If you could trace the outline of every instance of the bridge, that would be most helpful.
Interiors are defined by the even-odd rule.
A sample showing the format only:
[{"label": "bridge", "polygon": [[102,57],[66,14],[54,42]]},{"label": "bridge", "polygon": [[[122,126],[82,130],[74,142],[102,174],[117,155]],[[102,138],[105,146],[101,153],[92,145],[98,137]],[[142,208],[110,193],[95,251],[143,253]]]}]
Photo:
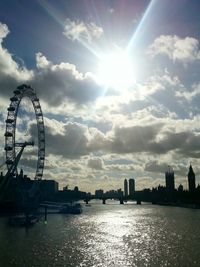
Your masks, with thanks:
[{"label": "bridge", "polygon": [[90,196],[90,197],[87,196],[84,200],[85,203],[88,204],[90,204],[88,203],[92,200],[101,200],[102,202],[102,204],[106,204],[107,199],[108,200],[112,200],[113,199],[119,201],[119,204],[123,205],[125,202],[130,201],[135,201],[137,205],[140,205],[142,203],[140,197],[122,197],[116,198],[106,197],[98,198],[94,196]]}]

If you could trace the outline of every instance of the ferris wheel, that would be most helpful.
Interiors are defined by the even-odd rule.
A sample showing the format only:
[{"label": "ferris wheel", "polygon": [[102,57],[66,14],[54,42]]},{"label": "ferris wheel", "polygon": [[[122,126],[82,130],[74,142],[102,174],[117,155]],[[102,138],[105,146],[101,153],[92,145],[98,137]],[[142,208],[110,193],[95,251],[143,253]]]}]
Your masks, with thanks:
[{"label": "ferris wheel", "polygon": [[[36,166],[35,179],[38,180],[42,179],[44,166],[45,154],[45,134],[44,121],[41,107],[39,99],[36,95],[35,90],[29,86],[24,84],[17,87],[17,89],[13,91],[13,95],[10,99],[10,104],[7,110],[6,128],[5,137],[6,164],[8,170],[10,169],[16,160],[16,154],[17,156],[16,149],[18,147],[22,147],[24,143],[16,142],[16,123],[20,104],[23,98],[28,98],[32,102],[33,110],[34,108],[35,117],[37,124],[37,140],[38,138],[37,147],[37,161]],[[18,173],[16,168],[15,175]]]}]

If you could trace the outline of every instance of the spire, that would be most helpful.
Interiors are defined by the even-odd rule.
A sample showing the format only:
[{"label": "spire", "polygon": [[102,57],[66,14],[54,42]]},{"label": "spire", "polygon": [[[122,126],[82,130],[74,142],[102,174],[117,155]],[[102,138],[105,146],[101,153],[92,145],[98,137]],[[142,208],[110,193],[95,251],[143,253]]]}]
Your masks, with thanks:
[{"label": "spire", "polygon": [[194,174],[194,172],[191,164],[190,164],[188,176],[190,174]]},{"label": "spire", "polygon": [[23,169],[21,168],[20,172],[20,176],[22,179],[24,175],[23,174]]},{"label": "spire", "polygon": [[195,174],[193,170],[191,163],[190,165],[188,175],[188,180],[189,192],[194,192],[196,187],[195,182]]}]

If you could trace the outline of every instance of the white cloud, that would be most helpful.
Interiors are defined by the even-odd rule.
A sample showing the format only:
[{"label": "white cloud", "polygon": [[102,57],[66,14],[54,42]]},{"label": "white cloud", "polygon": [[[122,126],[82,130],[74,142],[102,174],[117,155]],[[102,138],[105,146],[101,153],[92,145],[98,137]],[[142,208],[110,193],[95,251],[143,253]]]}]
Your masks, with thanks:
[{"label": "white cloud", "polygon": [[185,99],[189,101],[190,103],[195,97],[200,96],[200,83],[199,83],[197,84],[192,85],[192,87],[190,91],[188,90],[187,92],[186,90],[178,91],[176,94],[177,97],[180,97]]},{"label": "white cloud", "polygon": [[6,94],[14,88],[15,88],[17,84],[26,82],[26,81],[30,80],[33,76],[33,71],[29,71],[25,66],[20,66],[13,58],[9,51],[2,46],[3,38],[5,38],[9,32],[7,25],[0,23],[0,82],[1,94]]},{"label": "white cloud", "polygon": [[178,61],[183,63],[186,64],[193,62],[200,59],[199,41],[196,39],[191,37],[181,38],[175,35],[174,36],[170,35],[162,35],[160,36],[154,40],[153,44],[150,45],[147,52],[150,56],[154,57],[158,55],[165,55],[175,62]]},{"label": "white cloud", "polygon": [[[36,55],[36,62],[37,70],[29,70],[24,66],[20,66],[13,58],[11,53],[3,47],[0,41],[0,81],[1,95],[7,97],[11,96],[13,90],[21,83],[27,83],[37,90],[39,97],[51,106],[58,106],[64,103],[82,105],[96,100],[96,98],[102,94],[103,90],[97,83],[95,76],[90,73],[80,73],[77,69],[75,65],[66,62],[62,62],[58,64],[54,64],[47,59],[42,53],[38,52]],[[9,31],[7,26],[4,24],[0,24],[0,37],[5,38]]]},{"label": "white cloud", "polygon": [[47,59],[41,52],[37,52],[39,53],[36,53],[36,65],[38,69],[44,69],[50,66],[51,64],[51,62],[47,60]]},{"label": "white cloud", "polygon": [[[177,167],[182,159],[191,157],[194,161],[199,157],[200,148],[198,144],[199,134],[199,117],[185,119],[184,109],[193,112],[193,105],[185,105],[185,100],[194,100],[196,96],[200,95],[199,82],[188,90],[181,82],[179,77],[170,75],[167,71],[161,74],[154,75],[142,84],[136,84],[134,90],[118,95],[106,95],[101,98],[103,90],[96,82],[95,76],[90,73],[81,73],[74,64],[63,62],[55,64],[39,51],[36,55],[36,64],[37,68],[33,71],[29,71],[25,66],[20,66],[14,59],[10,52],[2,46],[3,40],[9,32],[7,26],[0,24],[0,94],[9,101],[12,91],[19,83],[26,82],[35,88],[41,101],[43,110],[47,112],[45,116],[49,116],[50,111],[52,119],[45,117],[47,159],[51,158],[52,163],[47,163],[45,172],[47,177],[53,174],[52,178],[58,177],[75,185],[76,182],[92,188],[103,183],[100,179],[94,186],[93,180],[104,174],[111,179],[114,186],[122,182],[113,178],[123,175],[134,175],[142,172],[144,176],[162,174],[164,163],[176,159]],[[164,44],[156,50],[156,46],[152,48],[151,55],[164,54],[173,60],[187,63],[198,58],[198,43],[190,38],[181,39],[171,38],[171,42]],[[88,24],[82,24],[77,34],[79,38],[91,40],[99,35],[96,33],[91,34],[91,29]],[[0,139],[3,145],[4,126],[2,122],[6,118],[1,116],[0,120],[1,134]],[[1,113],[6,113],[5,101],[3,98],[0,102]],[[32,165],[31,158],[27,158],[26,165]],[[163,161],[159,161],[161,153]],[[74,38],[71,33],[68,38]],[[125,162],[128,158],[132,162]],[[105,189],[108,185],[105,180]],[[138,162],[134,163],[137,157]],[[199,163],[195,161],[197,167]]]},{"label": "white cloud", "polygon": [[86,40],[89,42],[90,42],[94,39],[99,39],[103,33],[103,29],[95,24],[94,22],[86,23],[79,21],[73,21],[68,18],[66,21],[65,25],[65,29],[64,34],[67,38],[73,41],[76,40],[82,40],[80,39]]},{"label": "white cloud", "polygon": [[2,24],[0,21],[0,43],[3,39],[4,38],[8,35],[9,31],[9,30],[6,24]]},{"label": "white cloud", "polygon": [[176,76],[170,76],[169,72],[166,69],[162,75],[157,75],[151,76],[145,84],[140,86],[141,93],[143,93],[145,97],[145,95],[151,95],[158,91],[162,91],[167,90],[170,88],[176,89],[182,87],[182,86],[178,77]]},{"label": "white cloud", "polygon": [[83,104],[94,101],[98,96],[100,96],[103,90],[97,83],[94,75],[90,73],[80,73],[77,69],[75,65],[68,63],[62,62],[59,64],[54,64],[47,59],[42,53],[36,53],[36,60],[38,71],[35,71],[35,74],[31,81],[33,87],[37,88],[42,98],[50,105],[57,106],[67,101],[67,100],[76,104]]}]

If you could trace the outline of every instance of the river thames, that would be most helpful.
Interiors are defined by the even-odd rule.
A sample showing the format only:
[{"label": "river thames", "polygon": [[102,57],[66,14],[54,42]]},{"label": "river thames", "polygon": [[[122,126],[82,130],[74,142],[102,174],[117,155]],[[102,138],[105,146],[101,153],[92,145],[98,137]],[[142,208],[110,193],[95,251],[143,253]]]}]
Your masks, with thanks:
[{"label": "river thames", "polygon": [[18,228],[8,227],[8,217],[0,217],[0,266],[5,267],[15,266],[24,267],[40,267],[55,266],[78,267],[97,267],[156,266],[200,266],[200,210],[161,206],[144,204],[140,205],[130,204],[120,205],[116,202],[111,202],[105,206],[99,203],[94,203],[88,207],[83,206],[83,213],[80,215],[48,215],[48,222],[45,226],[43,217],[37,224],[30,228]]}]

